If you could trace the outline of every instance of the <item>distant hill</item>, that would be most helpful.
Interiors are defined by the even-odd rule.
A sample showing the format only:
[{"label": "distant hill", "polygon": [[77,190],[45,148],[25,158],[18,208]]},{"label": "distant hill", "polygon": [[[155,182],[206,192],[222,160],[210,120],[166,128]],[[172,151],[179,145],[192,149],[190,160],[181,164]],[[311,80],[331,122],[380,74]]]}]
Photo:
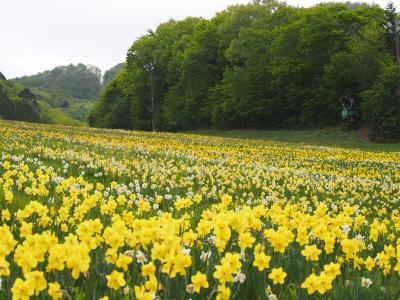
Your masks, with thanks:
[{"label": "distant hill", "polygon": [[[68,125],[83,125],[87,120],[88,114],[91,110],[103,86],[113,79],[119,71],[124,65],[124,63],[120,63],[106,71],[103,77],[100,69],[94,66],[81,64],[75,65],[57,66],[51,70],[47,70],[34,75],[21,77],[6,81],[6,77],[0,72],[0,98],[0,117],[7,119],[12,119]],[[35,100],[35,105],[30,106],[26,103],[27,107],[31,107],[31,112],[22,113],[21,109],[16,109],[17,105],[22,105],[18,93],[27,88],[32,94]]]},{"label": "distant hill", "polygon": [[60,92],[64,95],[68,95],[78,99],[96,99],[102,87],[101,80],[101,70],[94,66],[87,66],[83,64],[76,65],[71,64],[66,66],[58,66],[51,70],[46,71],[30,76],[26,76],[14,79],[18,82],[30,88],[43,88],[48,90]]},{"label": "distant hill", "polygon": [[44,99],[42,94],[37,94],[35,90],[26,87],[19,83],[12,80],[5,80],[3,75],[0,80],[0,118],[10,120],[15,120],[46,123],[55,124],[80,126],[85,124],[65,114],[60,108],[52,108]]},{"label": "distant hill", "polygon": [[88,112],[89,112],[102,87],[102,76],[101,71],[98,67],[81,64],[75,65],[71,64],[66,66],[58,66],[51,70],[49,70],[30,76],[24,76],[19,78],[15,78],[14,81],[31,89],[41,102],[46,104],[46,110],[57,109],[62,113],[71,118],[79,121],[86,122]]},{"label": "distant hill", "polygon": [[46,103],[49,107],[58,109],[68,116],[74,119],[81,121],[86,122],[87,115],[95,101],[95,99],[82,99],[76,98],[65,92],[57,90],[41,88],[30,88],[36,96],[37,95],[38,99]]},{"label": "distant hill", "polygon": [[126,64],[124,63],[120,63],[118,64],[106,71],[105,72],[103,78],[103,86],[104,86],[110,82],[124,66]]}]

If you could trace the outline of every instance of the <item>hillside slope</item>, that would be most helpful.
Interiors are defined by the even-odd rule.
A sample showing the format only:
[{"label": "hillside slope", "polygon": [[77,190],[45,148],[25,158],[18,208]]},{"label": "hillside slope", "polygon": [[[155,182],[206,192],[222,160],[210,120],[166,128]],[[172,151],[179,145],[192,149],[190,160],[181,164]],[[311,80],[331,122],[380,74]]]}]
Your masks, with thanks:
[{"label": "hillside slope", "polygon": [[31,89],[40,100],[46,103],[53,109],[57,109],[70,118],[86,123],[87,114],[98,95],[102,87],[101,78],[101,70],[94,66],[87,66],[83,64],[75,65],[71,64],[66,66],[58,66],[51,70],[47,70],[32,76],[24,76],[13,80]]},{"label": "hillside slope", "polygon": [[0,118],[11,120],[16,120],[54,124],[66,125],[83,126],[84,123],[67,115],[59,108],[54,108],[49,105],[43,95],[46,91],[40,93],[35,89],[30,89],[19,83],[12,80],[8,80],[0,79]]},{"label": "hillside slope", "polygon": [[111,68],[105,72],[103,77],[100,69],[94,66],[80,64],[76,65],[58,66],[51,70],[47,70],[34,75],[17,78],[13,79],[16,83],[21,84],[29,88],[37,97],[42,102],[42,107],[47,111],[57,111],[56,115],[59,120],[63,119],[71,121],[75,120],[86,123],[87,118],[103,86],[113,79],[124,64],[122,63]]}]

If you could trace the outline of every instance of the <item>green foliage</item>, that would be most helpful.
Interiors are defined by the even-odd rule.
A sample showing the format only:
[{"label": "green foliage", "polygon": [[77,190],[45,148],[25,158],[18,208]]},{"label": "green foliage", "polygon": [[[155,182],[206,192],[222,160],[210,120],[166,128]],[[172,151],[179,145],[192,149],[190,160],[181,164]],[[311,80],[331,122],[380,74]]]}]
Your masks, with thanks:
[{"label": "green foliage", "polygon": [[363,109],[366,119],[368,119],[373,133],[376,139],[380,139],[384,138],[388,139],[395,140],[400,138],[400,102],[399,97],[396,97],[396,90],[398,86],[398,83],[396,74],[397,68],[396,64],[392,63],[387,65],[382,66],[382,71],[371,88],[363,92]]},{"label": "green foliage", "polygon": [[[78,126],[83,126],[87,117],[87,113],[91,108],[94,101],[72,102],[77,100],[71,97],[72,104],[67,107],[61,108],[51,105],[54,94],[46,90],[36,88],[32,89],[26,88],[19,83],[14,81],[8,81],[0,80],[0,118],[10,120],[17,120],[33,122],[38,122],[54,124]],[[57,97],[61,97],[63,99],[61,95],[56,93]]]},{"label": "green foliage", "polygon": [[90,101],[79,102],[70,104],[68,104],[68,106],[61,107],[60,110],[66,115],[74,119],[82,122],[86,122],[90,112],[94,106],[95,102],[94,100],[90,100]]},{"label": "green foliage", "polygon": [[57,107],[62,107],[67,101],[68,103],[82,101],[75,98],[67,94],[55,90],[40,88],[32,88],[32,90],[39,100],[43,101],[47,103],[52,107],[56,108]]},{"label": "green foliage", "polygon": [[7,92],[3,85],[1,84],[1,80],[0,82],[0,117],[4,119],[12,119],[14,115],[14,109],[15,111],[14,103],[15,102],[11,101]]},{"label": "green foliage", "polygon": [[[47,113],[42,114],[45,119],[41,121],[53,123],[57,120],[61,120],[60,124],[73,123],[70,119],[77,119],[76,125],[86,121],[94,103],[94,99],[98,97],[100,91],[102,86],[101,81],[101,71],[96,67],[79,64],[75,66],[71,64],[67,66],[60,66],[48,71],[45,71],[36,75],[23,77],[15,79],[14,81],[29,87],[36,97],[38,101],[46,103],[46,111],[57,111],[56,116],[49,121],[47,119]],[[111,79],[121,66],[118,65],[106,72],[107,78]]]},{"label": "green foliage", "polygon": [[18,120],[32,122],[38,122],[40,119],[40,110],[35,96],[30,90],[12,82],[3,80],[0,80],[0,117],[4,119],[13,120]]},{"label": "green foliage", "polygon": [[70,117],[64,113],[64,112],[57,108],[52,108],[48,103],[41,101],[40,100],[39,104],[41,112],[40,118],[43,123],[54,124],[72,126],[83,126],[86,124],[85,123],[78,120]]},{"label": "green foliage", "polygon": [[97,68],[93,66],[88,66],[81,64],[75,65],[71,64],[67,66],[59,66],[51,70],[40,73],[36,75],[17,78],[16,81],[30,88],[43,88],[48,90],[61,92],[61,94],[69,95],[79,99],[93,99],[97,97],[101,89],[101,71]]},{"label": "green foliage", "polygon": [[119,63],[110,69],[105,72],[103,78],[103,84],[104,86],[108,84],[117,74],[124,66],[124,63]]},{"label": "green foliage", "polygon": [[45,89],[43,88],[33,88],[32,91],[36,96],[38,100],[42,102],[46,102],[52,108],[58,109],[60,111],[70,118],[75,119],[79,121],[86,122],[88,114],[92,108],[94,101],[93,99],[78,99],[68,94],[65,94],[59,91]]},{"label": "green foliage", "polygon": [[119,83],[124,82],[123,78],[126,74],[125,68],[123,70],[118,73],[116,80],[112,80],[104,89],[100,95],[99,101],[95,105],[88,118],[89,125],[101,127],[124,128],[129,128],[131,121],[129,111],[130,107],[127,99],[123,91],[123,87]]},{"label": "green foliage", "polygon": [[[125,67],[104,89],[90,116],[91,126],[142,129],[151,130],[151,75],[144,66],[152,62],[155,66],[153,80],[156,105],[154,115],[157,129],[174,130],[208,128],[248,128],[261,129],[284,128],[302,128],[338,125],[341,121],[341,97],[348,94],[361,103],[363,120],[371,129],[389,137],[395,126],[379,128],[369,112],[371,96],[365,96],[367,91],[377,89],[385,71],[384,65],[390,64],[394,59],[390,44],[383,26],[389,14],[376,5],[341,3],[327,3],[308,8],[295,8],[276,1],[266,0],[244,5],[231,6],[210,20],[191,18],[180,21],[172,20],[159,26],[155,32],[151,31],[134,42],[128,53]],[[399,117],[393,108],[385,112],[383,124]],[[394,92],[390,89],[390,97],[394,98]],[[375,98],[383,104],[386,100]]]}]

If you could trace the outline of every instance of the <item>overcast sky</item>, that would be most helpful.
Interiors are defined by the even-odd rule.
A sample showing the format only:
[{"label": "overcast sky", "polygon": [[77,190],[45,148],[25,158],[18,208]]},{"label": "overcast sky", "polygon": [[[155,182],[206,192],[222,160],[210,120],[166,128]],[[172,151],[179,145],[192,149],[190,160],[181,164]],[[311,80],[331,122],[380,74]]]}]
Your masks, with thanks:
[{"label": "overcast sky", "polygon": [[[97,66],[103,71],[125,60],[126,51],[135,39],[146,33],[146,29],[154,29],[158,24],[171,18],[182,19],[188,16],[194,16],[210,18],[217,12],[232,4],[247,3],[251,0],[0,0],[0,70],[7,78],[32,74],[61,65],[80,62]],[[288,3],[293,5],[308,6],[321,2],[316,0],[289,0]],[[377,0],[375,2],[385,6],[386,0]]]}]

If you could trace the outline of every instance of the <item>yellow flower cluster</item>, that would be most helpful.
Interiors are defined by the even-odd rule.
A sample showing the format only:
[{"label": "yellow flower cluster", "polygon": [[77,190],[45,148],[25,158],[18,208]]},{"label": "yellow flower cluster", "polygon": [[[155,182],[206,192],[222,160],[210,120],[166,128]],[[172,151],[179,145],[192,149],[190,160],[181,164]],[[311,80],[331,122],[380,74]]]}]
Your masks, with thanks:
[{"label": "yellow flower cluster", "polygon": [[302,299],[322,296],[347,299],[395,299],[400,277],[400,152],[374,152],[351,149],[296,145],[266,141],[246,140],[178,134],[134,132],[48,126],[0,121],[0,299],[189,299]]}]

